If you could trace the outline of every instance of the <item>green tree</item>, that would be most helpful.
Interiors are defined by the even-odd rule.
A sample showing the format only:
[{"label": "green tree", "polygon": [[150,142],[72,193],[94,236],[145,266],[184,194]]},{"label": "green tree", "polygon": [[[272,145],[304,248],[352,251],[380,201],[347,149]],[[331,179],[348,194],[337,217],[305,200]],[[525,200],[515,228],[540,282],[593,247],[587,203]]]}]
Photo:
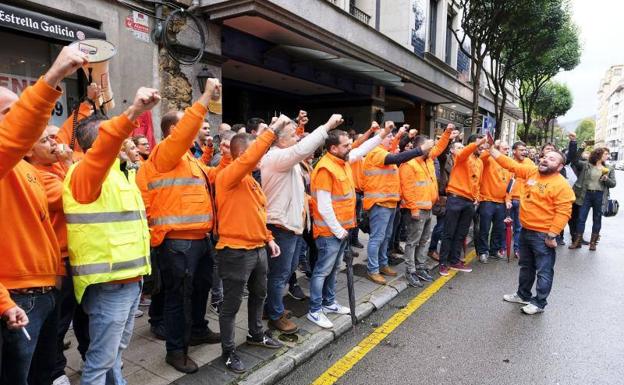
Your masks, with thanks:
[{"label": "green tree", "polygon": [[550,128],[550,141],[554,143],[554,120],[558,117],[564,115],[572,107],[573,101],[571,92],[565,84],[549,81],[541,89],[536,98],[534,110],[536,116],[540,118],[543,131],[543,138],[548,139],[548,132]]},{"label": "green tree", "polygon": [[577,141],[580,143],[587,141],[592,141],[595,137],[595,120],[588,118],[582,120],[577,127],[575,131],[577,135]]},{"label": "green tree", "polygon": [[577,66],[580,60],[581,50],[577,28],[572,21],[569,10],[565,8],[564,16],[565,20],[561,27],[552,32],[552,38],[554,42],[551,48],[541,52],[530,60],[523,61],[515,70],[516,76],[520,83],[519,93],[524,125],[524,130],[521,136],[522,140],[527,140],[532,123],[536,101],[541,90],[556,74],[563,70],[570,70]]}]

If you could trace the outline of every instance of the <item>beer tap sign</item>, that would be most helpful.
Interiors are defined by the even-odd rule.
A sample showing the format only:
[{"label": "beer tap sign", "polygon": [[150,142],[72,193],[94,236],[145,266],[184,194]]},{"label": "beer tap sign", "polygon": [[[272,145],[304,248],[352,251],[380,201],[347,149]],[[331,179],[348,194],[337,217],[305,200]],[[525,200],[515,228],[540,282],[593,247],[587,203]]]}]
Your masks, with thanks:
[{"label": "beer tap sign", "polygon": [[71,43],[70,45],[75,47],[82,52],[87,55],[88,63],[82,68],[90,83],[96,83],[101,89],[99,100],[94,101],[99,109],[100,108],[106,113],[114,108],[115,104],[113,98],[113,93],[110,85],[109,74],[109,61],[116,53],[116,47],[111,43],[105,40],[99,39],[86,39]]}]

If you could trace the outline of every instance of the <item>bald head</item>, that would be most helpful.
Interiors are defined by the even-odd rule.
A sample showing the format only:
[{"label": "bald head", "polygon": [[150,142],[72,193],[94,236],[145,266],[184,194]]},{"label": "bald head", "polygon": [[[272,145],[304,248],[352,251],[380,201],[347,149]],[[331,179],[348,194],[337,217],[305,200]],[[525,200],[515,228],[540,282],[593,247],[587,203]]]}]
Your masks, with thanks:
[{"label": "bald head", "polygon": [[254,140],[254,136],[250,134],[244,133],[239,133],[232,138],[230,142],[230,149],[232,158],[235,159],[239,157],[248,147],[250,143]]},{"label": "bald head", "polygon": [[0,121],[2,121],[12,105],[18,100],[18,96],[14,93],[8,89],[0,86]]},{"label": "bald head", "polygon": [[229,124],[225,123],[221,123],[218,127],[218,133],[221,134],[224,132],[232,130],[232,128]]}]

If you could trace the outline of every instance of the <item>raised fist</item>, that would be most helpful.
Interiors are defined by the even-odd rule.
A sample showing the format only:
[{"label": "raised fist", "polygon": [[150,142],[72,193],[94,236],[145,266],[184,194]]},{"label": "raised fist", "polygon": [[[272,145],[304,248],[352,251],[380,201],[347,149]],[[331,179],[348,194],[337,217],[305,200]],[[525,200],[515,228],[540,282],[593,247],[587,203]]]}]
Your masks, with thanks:
[{"label": "raised fist", "polygon": [[84,65],[88,63],[86,54],[79,51],[76,47],[70,46],[66,46],[61,51],[50,68],[44,76],[44,80],[52,87],[56,88],[63,79],[75,72]]},{"label": "raised fist", "polygon": [[326,126],[328,131],[336,128],[341,124],[344,122],[344,121],[341,114],[333,114],[329,119],[325,125]]}]

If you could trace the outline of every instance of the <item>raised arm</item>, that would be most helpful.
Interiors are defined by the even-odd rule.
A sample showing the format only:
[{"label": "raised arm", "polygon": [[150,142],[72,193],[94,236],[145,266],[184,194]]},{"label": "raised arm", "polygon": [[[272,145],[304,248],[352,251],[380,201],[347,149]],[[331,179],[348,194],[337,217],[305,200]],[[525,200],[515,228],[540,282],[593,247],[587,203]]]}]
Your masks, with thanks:
[{"label": "raised arm", "polygon": [[449,124],[438,142],[435,143],[429,154],[430,159],[434,159],[441,155],[447,148],[449,144],[449,142],[455,138],[459,135],[459,131],[456,131],[454,125]]},{"label": "raised arm", "polygon": [[508,157],[504,155],[494,148],[490,148],[488,151],[493,159],[502,167],[512,172],[517,176],[521,178],[526,179],[537,170],[537,166],[533,164],[521,164]]},{"label": "raised arm", "polygon": [[377,122],[373,121],[370,128],[359,137],[355,139],[352,145],[352,149],[355,149],[359,147],[371,137],[374,133],[380,129],[379,125]]},{"label": "raised arm", "polygon": [[154,148],[150,157],[156,169],[161,173],[171,171],[180,161],[182,157],[192,145],[203,122],[204,117],[208,110],[208,104],[214,90],[222,88],[219,81],[211,78],[207,81],[205,91],[192,107],[187,108],[183,116],[173,129],[168,137],[166,138]]},{"label": "raised arm", "polygon": [[[49,71],[32,86],[27,88],[13,105],[2,106],[2,109],[11,108],[0,122],[0,178],[6,176],[9,172],[24,156],[38,139],[47,125],[51,113],[56,101],[61,95],[58,85],[65,78],[86,63],[86,56],[73,47],[64,47]],[[10,91],[5,90],[6,93],[10,96]]]},{"label": "raised arm", "polygon": [[74,199],[83,204],[91,203],[99,197],[101,187],[117,157],[123,142],[137,126],[133,123],[143,112],[151,109],[159,102],[160,96],[157,90],[148,88],[140,88],[137,92],[133,104],[123,114],[101,123],[98,135],[91,148],[87,150],[84,158],[76,165],[71,177],[71,188]]}]

